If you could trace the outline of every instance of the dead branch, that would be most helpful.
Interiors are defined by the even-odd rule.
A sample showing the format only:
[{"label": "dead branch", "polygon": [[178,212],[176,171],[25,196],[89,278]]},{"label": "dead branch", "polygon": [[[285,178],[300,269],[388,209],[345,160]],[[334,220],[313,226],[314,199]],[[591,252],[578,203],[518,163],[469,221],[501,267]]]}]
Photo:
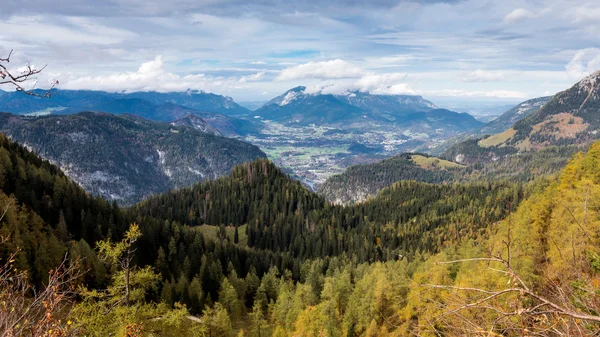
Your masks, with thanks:
[{"label": "dead branch", "polygon": [[36,79],[35,76],[41,73],[45,69],[47,64],[40,68],[31,67],[31,64],[27,64],[24,70],[17,74],[13,74],[8,68],[6,64],[10,63],[13,50],[11,50],[6,58],[0,58],[0,85],[6,84],[7,85],[12,85],[15,89],[28,95],[45,98],[50,97],[52,89],[59,84],[59,80],[54,81],[49,89],[43,94],[34,93],[34,88],[30,89],[26,89],[23,85],[26,82]]}]

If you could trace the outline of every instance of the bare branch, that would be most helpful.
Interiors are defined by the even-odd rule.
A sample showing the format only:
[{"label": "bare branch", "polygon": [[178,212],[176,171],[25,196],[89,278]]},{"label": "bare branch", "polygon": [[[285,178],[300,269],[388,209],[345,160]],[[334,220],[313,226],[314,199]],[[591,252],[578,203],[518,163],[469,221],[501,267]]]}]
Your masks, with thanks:
[{"label": "bare branch", "polygon": [[11,62],[10,61],[13,51],[12,49],[6,58],[0,58],[0,85],[4,84],[13,86],[16,90],[24,93],[28,95],[44,98],[51,97],[51,91],[59,84],[58,80],[54,81],[49,89],[45,93],[39,94],[34,91],[34,88],[30,89],[26,89],[23,85],[24,83],[34,79],[36,75],[40,74],[46,67],[46,65],[40,68],[36,68],[28,64],[25,69],[18,74],[13,74],[8,68],[6,64]]}]

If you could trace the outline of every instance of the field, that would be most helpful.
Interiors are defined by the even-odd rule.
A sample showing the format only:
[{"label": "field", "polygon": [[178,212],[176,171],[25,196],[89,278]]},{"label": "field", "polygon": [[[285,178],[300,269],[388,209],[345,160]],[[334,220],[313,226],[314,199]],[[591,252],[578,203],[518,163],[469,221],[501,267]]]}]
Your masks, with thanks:
[{"label": "field", "polygon": [[505,142],[516,134],[516,130],[511,128],[501,133],[496,134],[489,137],[478,142],[480,146],[485,148],[493,146],[497,146],[504,143]]},{"label": "field", "polygon": [[390,157],[400,153],[413,151],[424,142],[420,140],[423,135],[399,130],[370,130],[366,131],[354,130],[342,130],[331,127],[314,125],[306,126],[288,126],[270,121],[264,121],[265,127],[259,134],[248,135],[244,140],[258,146],[276,164],[302,181],[308,186],[315,189],[329,177],[343,172],[345,168],[351,165],[379,160],[383,157]]},{"label": "field", "polygon": [[[210,225],[202,225],[194,227],[194,228],[202,233],[205,237],[215,241],[218,240],[218,233],[219,227]],[[247,225],[243,225],[238,228],[238,238],[239,240],[238,245],[243,246],[247,246],[247,238],[246,229]],[[234,239],[235,228],[232,226],[226,226],[226,235],[233,243]]]},{"label": "field", "polygon": [[432,157],[427,157],[420,155],[412,155],[411,158],[413,162],[421,167],[426,169],[439,168],[447,168],[445,169],[453,168],[457,168],[464,167],[464,165],[441,159]]}]

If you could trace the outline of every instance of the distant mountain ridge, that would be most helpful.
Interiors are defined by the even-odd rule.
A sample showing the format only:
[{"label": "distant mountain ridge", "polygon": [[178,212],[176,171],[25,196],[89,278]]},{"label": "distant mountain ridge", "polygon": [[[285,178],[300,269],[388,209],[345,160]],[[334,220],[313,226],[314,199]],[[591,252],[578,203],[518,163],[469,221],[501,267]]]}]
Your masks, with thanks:
[{"label": "distant mountain ridge", "polygon": [[262,107],[252,113],[264,119],[291,125],[308,125],[312,124],[351,128],[385,127],[392,128],[396,125],[407,127],[416,126],[424,131],[428,130],[435,133],[437,129],[448,128],[453,131],[462,130],[467,130],[484,125],[472,116],[465,113],[459,113],[439,108],[431,102],[424,99],[420,96],[402,95],[378,95],[355,91],[337,95],[317,93],[306,93],[306,87],[300,86],[291,89],[268,102]]},{"label": "distant mountain ridge", "polygon": [[224,135],[231,137],[243,136],[250,132],[257,132],[261,129],[260,121],[241,119],[231,116],[248,114],[250,111],[238,105],[229,97],[195,91],[166,93],[150,92],[116,93],[82,90],[55,90],[51,92],[51,98],[42,98],[26,95],[20,92],[5,92],[0,98],[0,111],[4,111],[18,114],[37,115],[58,114],[60,115],[78,113],[84,111],[91,111],[106,112],[116,114],[130,114],[156,121],[171,122],[193,114],[201,117],[210,125]]},{"label": "distant mountain ridge", "polygon": [[[45,158],[52,161],[89,192],[125,204],[132,204],[147,196],[174,188],[188,186],[198,182],[228,174],[232,167],[247,161],[267,156],[255,146],[233,139],[225,138],[202,132],[191,126],[182,126],[150,121],[134,115],[116,115],[94,112],[85,112],[76,114],[33,118],[4,113],[0,115],[0,130],[14,140],[24,144]],[[189,123],[201,124],[202,118],[191,117]]]},{"label": "distant mountain ridge", "polygon": [[[126,109],[142,101],[147,102],[148,107],[170,103],[187,107],[194,110],[225,114],[230,116],[235,115],[246,115],[251,111],[236,104],[233,98],[195,90],[189,90],[185,92],[171,92],[167,93],[153,92],[113,93],[109,92],[86,90],[66,90],[52,89],[50,99],[42,98],[26,95],[21,92],[5,92],[0,97],[0,110],[21,114],[36,112],[50,108],[58,108],[63,110],[56,110],[57,113],[74,113],[83,111],[112,109],[116,111],[106,111],[114,113],[135,113]],[[42,90],[36,90],[35,93],[46,93]]]}]

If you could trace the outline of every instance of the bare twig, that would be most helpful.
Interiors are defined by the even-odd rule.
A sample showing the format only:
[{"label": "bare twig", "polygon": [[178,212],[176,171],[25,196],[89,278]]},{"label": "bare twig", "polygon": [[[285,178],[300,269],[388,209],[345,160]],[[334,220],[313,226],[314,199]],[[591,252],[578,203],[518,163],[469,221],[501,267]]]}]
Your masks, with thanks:
[{"label": "bare twig", "polygon": [[46,98],[51,96],[51,91],[59,84],[58,80],[53,81],[52,85],[45,93],[39,94],[34,91],[34,89],[26,89],[23,85],[24,83],[33,79],[45,69],[47,64],[40,68],[31,67],[31,64],[27,64],[24,70],[17,74],[13,74],[8,68],[6,64],[11,62],[10,61],[13,51],[11,50],[6,58],[0,58],[0,85],[6,84],[11,85],[18,91],[22,92],[28,95],[39,97]]}]

